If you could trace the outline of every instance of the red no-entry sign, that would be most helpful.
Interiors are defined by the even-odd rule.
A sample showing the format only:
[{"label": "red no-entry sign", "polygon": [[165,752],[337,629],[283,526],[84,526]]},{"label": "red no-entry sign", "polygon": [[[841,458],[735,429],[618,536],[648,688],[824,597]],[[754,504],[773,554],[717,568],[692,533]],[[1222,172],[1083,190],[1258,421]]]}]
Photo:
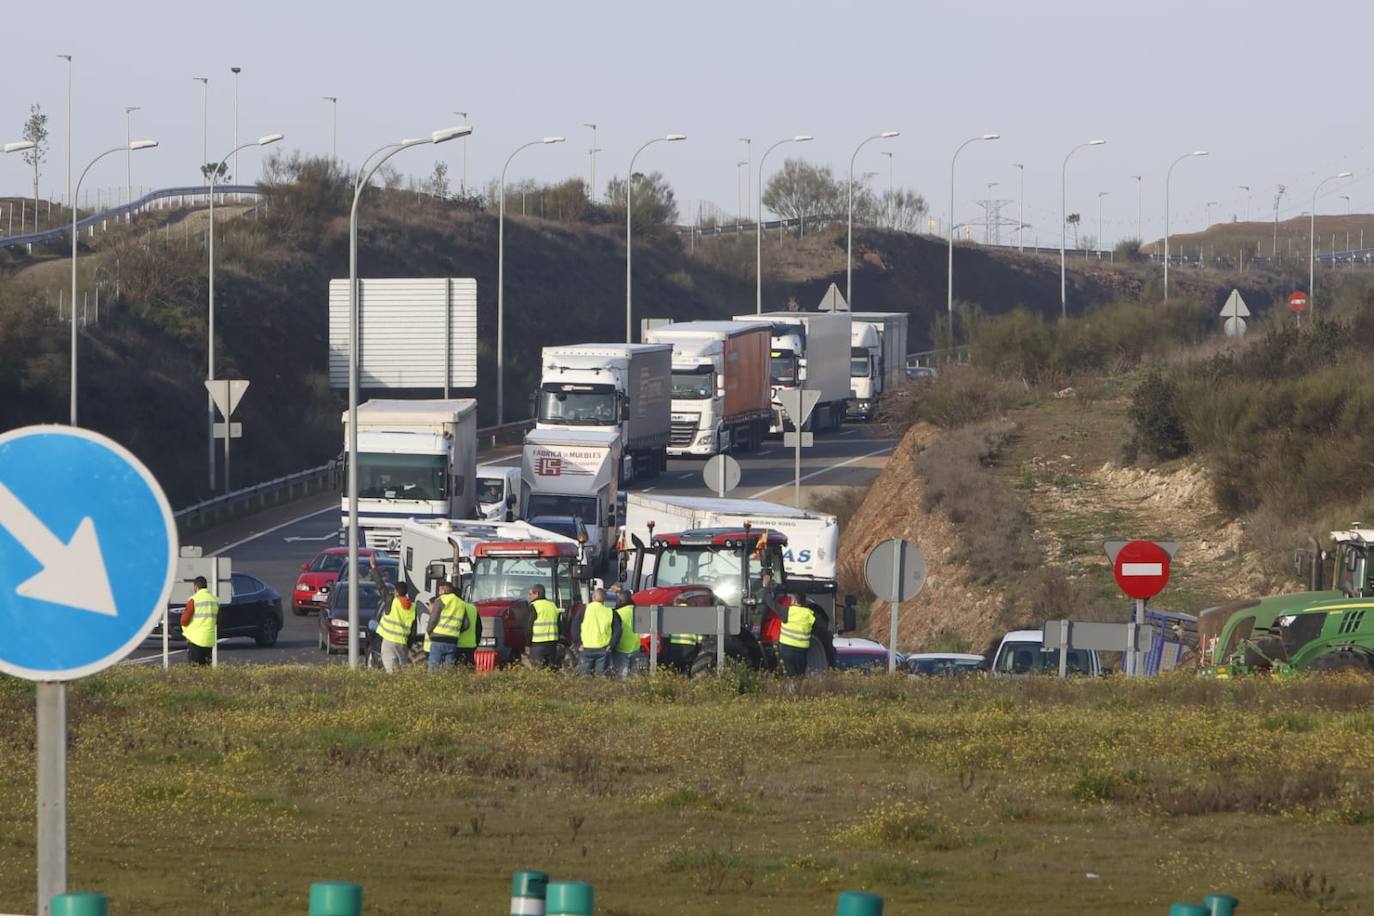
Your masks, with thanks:
[{"label": "red no-entry sign", "polygon": [[1296,313],[1303,313],[1308,307],[1308,296],[1305,292],[1299,291],[1294,291],[1288,299],[1289,309]]},{"label": "red no-entry sign", "polygon": [[1135,599],[1145,600],[1158,595],[1167,585],[1170,572],[1170,554],[1161,546],[1152,541],[1134,540],[1125,544],[1117,553],[1113,562],[1113,571],[1117,584],[1126,595]]}]

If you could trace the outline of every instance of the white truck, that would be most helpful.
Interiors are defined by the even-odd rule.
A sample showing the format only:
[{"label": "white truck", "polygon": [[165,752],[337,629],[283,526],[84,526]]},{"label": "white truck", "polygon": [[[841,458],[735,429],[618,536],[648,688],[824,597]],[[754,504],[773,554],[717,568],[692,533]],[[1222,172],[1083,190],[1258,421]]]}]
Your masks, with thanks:
[{"label": "white truck", "polygon": [[587,561],[595,574],[600,574],[611,557],[618,532],[618,500],[617,471],[621,464],[621,442],[618,429],[593,427],[537,428],[526,434],[521,467],[521,515],[531,524],[587,543]]},{"label": "white truck", "polygon": [[875,419],[881,396],[905,379],[904,373],[909,317],[905,313],[851,312],[851,342],[850,373],[853,396],[848,409],[848,417],[869,421]]},{"label": "white truck", "polygon": [[[371,399],[358,407],[358,447],[357,464],[360,532],[362,545],[393,551],[399,548],[401,523],[406,519],[421,521],[472,517],[475,512],[477,401],[470,399],[432,400],[401,400]],[[342,523],[346,527],[349,507],[346,491],[341,501]],[[348,412],[343,413],[346,451]]]},{"label": "white truck", "polygon": [[591,343],[542,349],[541,376],[535,412],[537,429],[611,429],[619,432],[623,465],[619,470],[621,481],[653,476],[665,469],[670,438],[672,346],[664,344]]},{"label": "white truck", "polygon": [[672,370],[671,439],[667,454],[675,456],[709,456],[730,451],[746,451],[757,447],[767,434],[772,414],[769,366],[771,338],[769,329],[753,322],[693,321],[646,327],[642,334],[647,342],[672,345]]},{"label": "white truck", "polygon": [[850,312],[809,313],[795,312],[766,312],[761,314],[736,316],[735,320],[767,323],[771,326],[770,378],[773,389],[773,418],[769,432],[782,434],[790,422],[785,420],[777,392],[781,389],[802,387],[820,392],[820,398],[811,414],[806,428],[813,431],[837,430],[844,420],[851,395],[850,376]]},{"label": "white truck", "polygon": [[490,521],[515,521],[519,517],[520,471],[519,467],[488,464],[478,466],[476,471],[477,489],[477,518]]},{"label": "white truck", "polygon": [[631,544],[634,535],[647,544],[650,539],[650,522],[657,534],[668,534],[697,529],[741,526],[747,521],[752,528],[776,530],[786,535],[788,543],[783,555],[788,589],[803,591],[834,616],[834,605],[839,528],[835,516],[761,500],[673,496],[632,492],[627,496],[623,532],[624,544]]}]

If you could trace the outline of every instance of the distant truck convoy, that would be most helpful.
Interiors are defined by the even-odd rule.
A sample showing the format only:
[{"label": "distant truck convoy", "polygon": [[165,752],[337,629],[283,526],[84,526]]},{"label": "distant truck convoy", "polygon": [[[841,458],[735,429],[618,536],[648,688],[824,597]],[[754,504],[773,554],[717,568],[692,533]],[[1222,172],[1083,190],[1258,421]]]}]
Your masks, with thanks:
[{"label": "distant truck convoy", "polygon": [[587,562],[597,574],[603,570],[612,553],[618,529],[618,498],[617,471],[621,464],[622,445],[619,432],[613,427],[597,426],[537,428],[526,434],[521,467],[521,504],[524,518],[532,525],[576,539],[586,535]]},{"label": "distant truck convoy", "polygon": [[542,350],[540,387],[536,397],[536,428],[540,430],[565,429],[612,429],[619,433],[623,466],[618,469],[620,482],[652,477],[665,469],[669,444],[672,389],[672,346],[665,344],[588,343],[570,346],[547,347]]},{"label": "distant truck convoy", "polygon": [[809,418],[806,428],[813,431],[837,430],[844,420],[851,395],[850,374],[850,314],[846,312],[811,313],[793,312],[767,312],[737,316],[734,320],[765,323],[771,327],[770,379],[773,390],[773,416],[769,432],[781,433],[792,424],[786,420],[776,392],[783,389],[803,387],[820,393],[820,398]]},{"label": "distant truck convoy", "polygon": [[674,456],[708,456],[731,451],[746,451],[757,448],[768,432],[772,414],[769,368],[771,336],[770,329],[754,322],[689,321],[644,328],[645,342],[672,345],[672,372],[671,439],[667,454]]},{"label": "distant truck convoy", "polygon": [[[477,401],[470,399],[436,400],[399,400],[371,399],[358,407],[358,446],[357,467],[361,545],[391,551],[399,548],[401,523],[406,519],[425,521],[472,518],[475,514]],[[346,491],[341,501],[342,527],[346,528],[349,505]],[[343,414],[346,450],[348,413]]]},{"label": "distant truck convoy", "polygon": [[851,312],[851,341],[850,374],[853,397],[848,406],[848,417],[871,422],[876,416],[880,400],[884,394],[905,379],[905,363],[909,317],[905,313]]}]

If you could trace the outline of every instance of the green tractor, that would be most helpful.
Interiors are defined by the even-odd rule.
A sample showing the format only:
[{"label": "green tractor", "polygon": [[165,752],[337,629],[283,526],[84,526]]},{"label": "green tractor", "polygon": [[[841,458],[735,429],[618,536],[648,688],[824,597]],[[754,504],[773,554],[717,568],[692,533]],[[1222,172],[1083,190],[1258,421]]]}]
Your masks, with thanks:
[{"label": "green tractor", "polygon": [[1271,658],[1271,666],[1278,674],[1304,670],[1323,671],[1350,670],[1374,674],[1374,600],[1335,599],[1316,603],[1294,613],[1280,616],[1276,628],[1280,651],[1277,657]]},{"label": "green tractor", "polygon": [[[1374,551],[1374,530],[1356,524],[1346,531],[1331,532],[1332,552],[1323,551],[1313,537],[1307,548],[1297,552],[1295,565],[1298,575],[1307,577],[1309,591],[1239,601],[1202,611],[1199,621],[1204,671],[1218,677],[1275,669],[1276,664],[1286,669],[1307,666],[1316,656],[1304,650],[1298,657],[1285,647],[1282,621],[1304,615],[1308,611],[1325,614],[1333,609],[1320,610],[1321,604],[1374,597],[1374,566],[1369,562]],[[1322,589],[1327,558],[1332,559],[1332,589]],[[1303,621],[1298,631],[1286,638],[1291,642],[1311,623]]]}]

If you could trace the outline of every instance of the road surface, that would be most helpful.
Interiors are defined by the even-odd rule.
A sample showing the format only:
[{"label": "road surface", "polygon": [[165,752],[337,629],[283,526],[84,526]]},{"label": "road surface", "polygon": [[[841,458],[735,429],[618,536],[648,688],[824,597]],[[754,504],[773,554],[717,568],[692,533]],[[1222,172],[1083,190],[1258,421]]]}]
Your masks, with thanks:
[{"label": "road surface", "polygon": [[[205,533],[198,539],[207,554],[231,556],[235,572],[245,572],[264,580],[283,597],[284,627],[275,648],[258,648],[250,638],[227,640],[218,647],[220,664],[261,663],[347,663],[344,655],[327,656],[318,650],[318,616],[297,617],[290,610],[290,597],[302,564],[310,561],[320,549],[339,544],[340,512],[337,496],[321,496],[296,504],[292,512]],[[817,436],[813,447],[803,450],[802,471],[803,500],[817,490],[864,484],[879,474],[895,444],[891,439],[871,438],[863,426],[845,426],[840,432]],[[742,468],[741,484],[730,497],[765,499],[791,505],[795,453],[772,440],[759,451],[738,457]],[[673,458],[664,474],[633,489],[667,495],[709,495],[702,478],[703,460]],[[160,665],[161,643],[148,642],[124,664]],[[521,460],[517,449],[505,449],[484,457],[484,463],[514,465]],[[184,655],[173,643],[172,664],[184,663]]]}]

